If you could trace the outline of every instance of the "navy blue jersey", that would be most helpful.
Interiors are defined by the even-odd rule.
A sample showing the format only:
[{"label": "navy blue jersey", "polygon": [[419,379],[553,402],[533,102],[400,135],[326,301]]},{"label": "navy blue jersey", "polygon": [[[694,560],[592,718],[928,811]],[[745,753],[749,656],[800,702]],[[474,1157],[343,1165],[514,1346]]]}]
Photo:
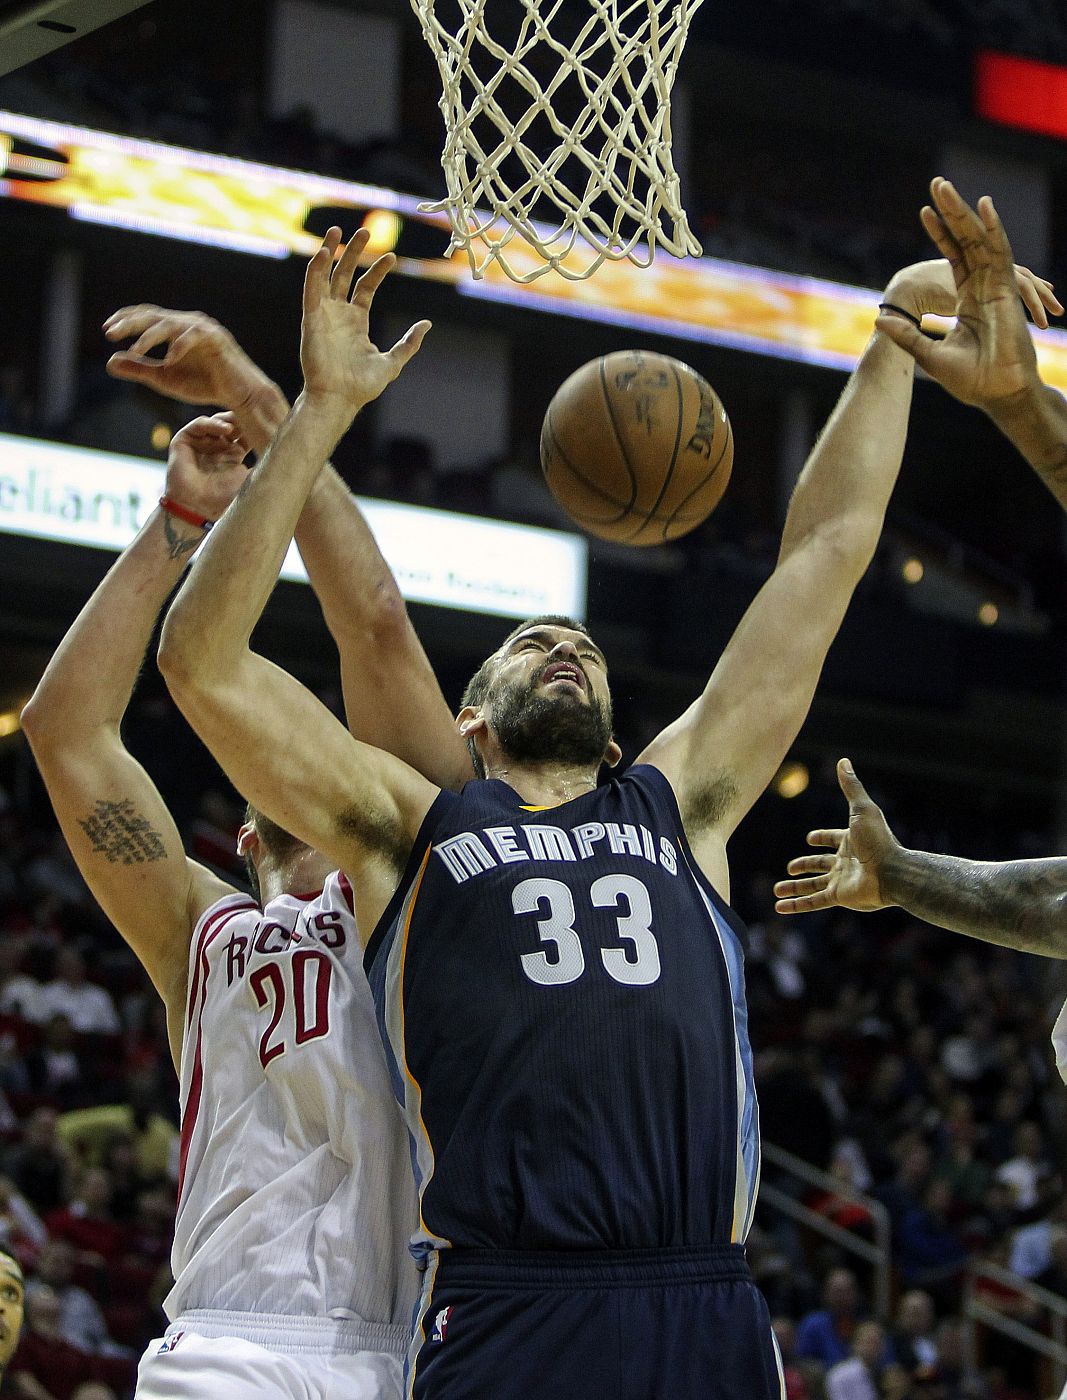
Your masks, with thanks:
[{"label": "navy blue jersey", "polygon": [[396,1092],[406,1115],[421,1206],[419,1250],[456,1246],[522,1250],[714,1247],[745,1240],[758,1184],[759,1146],[738,922],[700,873],[689,851],[671,784],[657,769],[642,764],[607,785],[557,807],[533,808],[502,780],[470,782],[461,794],[441,793],[425,819],[401,884],[367,947],[366,964]]}]

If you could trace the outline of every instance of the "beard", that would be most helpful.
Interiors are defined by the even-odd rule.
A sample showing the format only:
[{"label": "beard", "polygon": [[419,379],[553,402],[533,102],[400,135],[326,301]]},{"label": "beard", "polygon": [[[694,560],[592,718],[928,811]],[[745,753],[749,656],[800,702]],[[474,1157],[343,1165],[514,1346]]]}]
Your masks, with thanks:
[{"label": "beard", "polygon": [[527,686],[510,688],[497,695],[492,707],[491,722],[503,751],[514,761],[537,763],[549,762],[577,766],[600,765],[612,736],[611,710],[589,691],[585,701],[568,693],[551,696],[537,690],[540,673]]}]

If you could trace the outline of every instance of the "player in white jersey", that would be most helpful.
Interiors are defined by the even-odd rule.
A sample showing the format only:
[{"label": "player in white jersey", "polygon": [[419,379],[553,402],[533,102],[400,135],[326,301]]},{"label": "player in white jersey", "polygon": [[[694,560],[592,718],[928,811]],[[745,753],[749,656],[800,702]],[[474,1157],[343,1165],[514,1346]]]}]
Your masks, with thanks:
[{"label": "player in white jersey", "polygon": [[[254,813],[239,838],[261,886],[264,909],[185,855],[170,813],[144,769],[124,747],[118,730],[158,615],[209,521],[221,514],[245,477],[233,418],[221,415],[190,424],[172,442],[163,502],[84,608],[50,664],[24,716],[24,725],[72,852],[97,899],[143,963],[166,1006],[172,1052],[182,1074],[182,1176],[174,1255],[175,1286],[166,1303],[173,1325],[144,1355],[137,1385],[141,1400],[191,1400],[195,1397],[396,1397],[417,1279],[404,1243],[415,1219],[404,1137],[376,1033],[347,888],[323,858]],[[343,670],[390,679],[404,694],[404,704],[356,716],[370,731],[385,733],[401,710],[412,744],[425,743],[441,719],[451,734],[451,720],[389,574],[344,486],[334,477],[306,514],[301,548],[330,625],[341,643]],[[241,394],[246,442],[271,418],[272,386],[261,383],[262,395]],[[234,356],[204,356],[197,373],[236,373]]]}]

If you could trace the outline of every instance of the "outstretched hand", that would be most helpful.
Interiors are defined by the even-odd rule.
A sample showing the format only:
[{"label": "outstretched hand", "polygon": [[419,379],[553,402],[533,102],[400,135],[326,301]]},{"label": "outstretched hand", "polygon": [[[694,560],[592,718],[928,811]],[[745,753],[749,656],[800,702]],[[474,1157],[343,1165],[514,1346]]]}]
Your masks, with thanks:
[{"label": "outstretched hand", "polygon": [[352,284],[370,234],[362,229],[352,237],[339,260],[332,267],[341,239],[341,229],[332,226],[308,266],[305,282],[300,355],[307,395],[322,400],[330,399],[354,414],[382,393],[419,349],[430,327],[430,321],[417,321],[389,351],[380,351],[369,338],[369,314],[374,294],[397,261],[391,253],[379,258]]},{"label": "outstretched hand", "polygon": [[885,908],[891,902],[882,896],[880,873],[886,858],[899,848],[881,810],[870,798],[847,759],[841,759],[836,767],[839,783],[849,805],[849,826],[845,829],[821,829],[810,832],[806,839],[811,847],[833,847],[833,854],[807,855],[791,860],[787,868],[790,875],[808,878],[779,881],[774,887],[776,913],[787,914],[813,912],[840,905],[860,912]]},{"label": "outstretched hand", "polygon": [[[938,177],[931,184],[932,206],[925,206],[920,214],[924,228],[951,266],[957,294],[956,325],[943,341],[930,340],[904,318],[886,312],[878,318],[878,328],[915,359],[919,366],[961,401],[990,410],[998,403],[1033,388],[1039,379],[1035,352],[1019,291],[1039,325],[1047,325],[1047,318],[1035,309],[1034,292],[1045,308],[1060,314],[1064,309],[1052,293],[1050,284],[1015,266],[1011,246],[991,199],[984,196],[973,210],[948,180]],[[1023,273],[1031,284],[1029,292],[1017,274]]]},{"label": "outstretched hand", "polygon": [[217,520],[233,500],[248,477],[243,463],[249,450],[240,437],[232,413],[196,417],[176,433],[170,444],[166,474],[166,494],[170,499],[210,521]]}]

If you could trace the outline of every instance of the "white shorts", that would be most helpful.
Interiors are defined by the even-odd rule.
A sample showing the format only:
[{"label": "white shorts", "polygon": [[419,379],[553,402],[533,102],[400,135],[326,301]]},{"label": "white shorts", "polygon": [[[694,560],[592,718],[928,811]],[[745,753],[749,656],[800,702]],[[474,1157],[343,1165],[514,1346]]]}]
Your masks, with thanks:
[{"label": "white shorts", "polygon": [[140,1360],[134,1400],[401,1400],[403,1389],[403,1358],[410,1336],[408,1328],[316,1318],[282,1317],[194,1310],[177,1319],[162,1336],[151,1342]]}]

